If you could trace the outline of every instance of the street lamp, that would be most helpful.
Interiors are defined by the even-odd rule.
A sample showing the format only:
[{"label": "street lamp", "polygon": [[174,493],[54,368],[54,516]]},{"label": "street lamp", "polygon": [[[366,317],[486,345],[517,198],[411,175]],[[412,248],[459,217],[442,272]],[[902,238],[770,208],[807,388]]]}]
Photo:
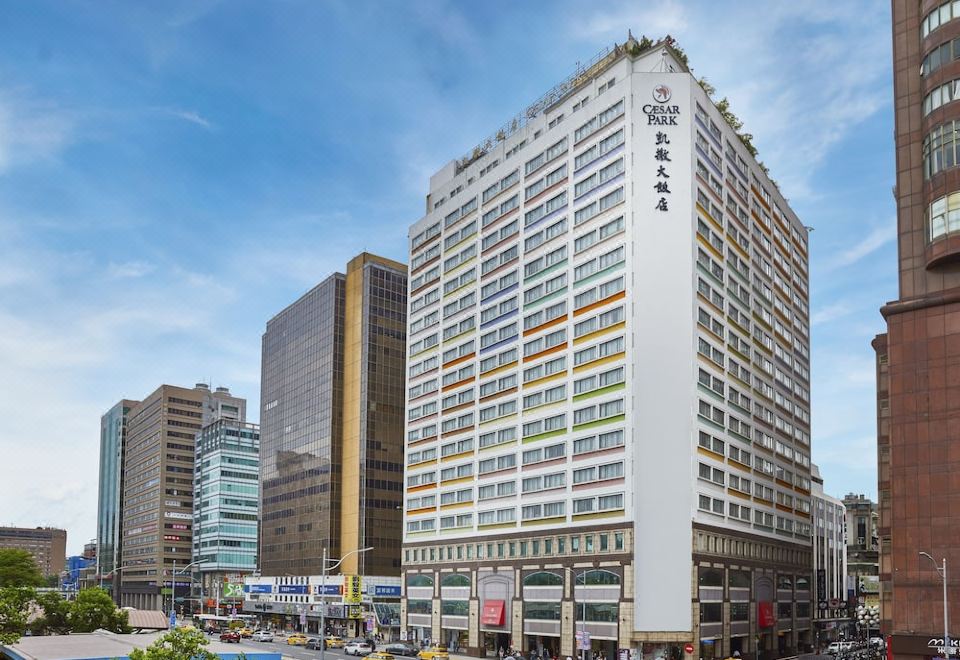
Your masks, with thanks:
[{"label": "street lamp", "polygon": [[938,566],[935,560],[929,553],[921,551],[919,555],[927,557],[930,560],[938,574],[942,577],[943,587],[943,601],[944,623],[944,641],[945,657],[948,659],[951,653],[948,629],[948,611],[947,588],[947,566],[946,557],[942,558],[942,566]]},{"label": "street lamp", "polygon": [[[176,577],[178,573],[176,560],[174,560],[173,565],[171,587],[171,612],[173,612],[175,617],[176,607],[175,601],[176,583]],[[199,563],[203,563],[200,559],[187,565],[180,569],[179,574],[183,574],[187,569]]]},{"label": "street lamp", "polygon": [[328,570],[336,570],[345,559],[354,554],[361,554],[374,549],[373,547],[369,547],[353,550],[345,554],[340,559],[327,558],[327,546],[323,550],[322,565],[321,594],[320,645],[320,660],[325,660],[325,655],[326,635],[325,631],[326,587],[326,578]]},{"label": "street lamp", "polygon": [[582,578],[584,588],[587,584],[586,577],[588,571],[593,570],[592,567],[588,569],[583,569],[580,573],[575,575],[574,582],[574,596],[578,611],[583,605],[583,611],[581,615],[580,628],[580,641],[579,643],[581,660],[586,660],[587,649],[585,643],[586,633],[585,635],[586,612],[585,603],[582,603],[581,600],[576,598],[576,594],[577,578]]}]

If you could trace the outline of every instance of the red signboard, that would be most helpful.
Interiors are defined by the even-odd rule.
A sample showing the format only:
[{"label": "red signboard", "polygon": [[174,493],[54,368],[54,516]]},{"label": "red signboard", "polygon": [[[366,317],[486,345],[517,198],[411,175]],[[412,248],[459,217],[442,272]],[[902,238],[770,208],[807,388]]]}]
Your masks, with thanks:
[{"label": "red signboard", "polygon": [[505,602],[501,600],[488,600],[484,602],[481,618],[481,623],[485,625],[496,626],[500,626],[504,625]]},{"label": "red signboard", "polygon": [[775,625],[776,621],[774,614],[773,603],[769,601],[760,601],[758,604],[758,625],[762,628],[771,627]]}]

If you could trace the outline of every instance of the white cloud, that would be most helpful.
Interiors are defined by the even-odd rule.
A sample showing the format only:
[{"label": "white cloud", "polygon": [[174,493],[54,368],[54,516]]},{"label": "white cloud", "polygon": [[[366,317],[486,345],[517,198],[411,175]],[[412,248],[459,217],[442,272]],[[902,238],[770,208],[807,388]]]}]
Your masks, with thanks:
[{"label": "white cloud", "polygon": [[[696,21],[688,13],[688,6],[676,2],[597,4],[595,9],[570,21],[567,30],[571,38],[594,42],[599,38],[622,41],[629,26],[637,37],[641,32],[655,39],[671,34],[688,54],[696,76],[706,76],[717,89],[717,98],[728,97],[734,113],[744,122],[744,130],[756,136],[754,142],[785,195],[795,200],[816,196],[810,180],[832,148],[858,125],[888,104],[891,97],[889,75],[889,28],[886,9],[880,11],[870,2],[839,3],[823,0],[800,3],[788,2],[747,3],[727,2],[697,3]],[[750,29],[760,22],[764,29]]]},{"label": "white cloud", "polygon": [[654,4],[631,2],[597,5],[601,9],[585,17],[581,15],[570,21],[569,30],[576,39],[595,42],[601,39],[615,40],[621,43],[626,37],[627,28],[633,28],[635,37],[640,38],[639,29],[654,39],[669,34],[675,35],[687,29],[688,25],[686,9],[678,2],[670,0]]},{"label": "white cloud", "polygon": [[896,223],[887,223],[873,229],[858,242],[851,246],[833,255],[826,258],[824,270],[828,271],[849,267],[894,240],[896,236]]},{"label": "white cloud", "polygon": [[124,278],[139,278],[151,273],[155,270],[155,266],[149,263],[140,261],[131,261],[120,263],[110,263],[107,269],[109,277],[121,279]]},{"label": "white cloud", "polygon": [[210,121],[195,111],[169,108],[166,111],[169,115],[200,126],[207,129],[211,129],[215,127]]},{"label": "white cloud", "polygon": [[71,142],[73,137],[74,121],[65,111],[53,104],[35,97],[23,89],[13,90],[0,90],[0,174],[15,167],[56,158]]},{"label": "white cloud", "polygon": [[835,320],[851,314],[853,310],[850,305],[843,301],[839,301],[827,305],[811,312],[810,319],[810,325],[815,326],[831,322]]}]

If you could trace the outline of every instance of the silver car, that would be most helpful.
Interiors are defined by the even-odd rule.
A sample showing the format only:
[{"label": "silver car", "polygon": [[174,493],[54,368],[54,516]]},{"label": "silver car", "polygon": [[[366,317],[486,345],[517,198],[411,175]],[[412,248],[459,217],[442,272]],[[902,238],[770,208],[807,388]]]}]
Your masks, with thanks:
[{"label": "silver car", "polygon": [[274,636],[272,632],[267,630],[259,630],[254,632],[252,636],[252,641],[265,642],[270,642],[274,641]]},{"label": "silver car", "polygon": [[373,650],[371,646],[363,640],[352,640],[345,645],[344,650],[345,655],[364,656],[369,655]]}]

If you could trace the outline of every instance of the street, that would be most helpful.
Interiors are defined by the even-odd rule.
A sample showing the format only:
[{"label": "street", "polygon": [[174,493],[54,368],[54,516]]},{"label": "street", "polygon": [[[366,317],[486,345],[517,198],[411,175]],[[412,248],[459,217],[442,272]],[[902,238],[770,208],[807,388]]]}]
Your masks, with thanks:
[{"label": "street", "polygon": [[[285,637],[277,636],[274,642],[257,642],[248,638],[242,639],[239,645],[254,650],[279,653],[284,656],[301,660],[317,660],[320,656],[321,651],[309,649],[299,645],[287,645]],[[331,660],[344,660],[348,657],[352,660],[353,656],[344,655],[343,649],[328,649],[323,653]],[[219,637],[213,635],[213,640]]]}]

